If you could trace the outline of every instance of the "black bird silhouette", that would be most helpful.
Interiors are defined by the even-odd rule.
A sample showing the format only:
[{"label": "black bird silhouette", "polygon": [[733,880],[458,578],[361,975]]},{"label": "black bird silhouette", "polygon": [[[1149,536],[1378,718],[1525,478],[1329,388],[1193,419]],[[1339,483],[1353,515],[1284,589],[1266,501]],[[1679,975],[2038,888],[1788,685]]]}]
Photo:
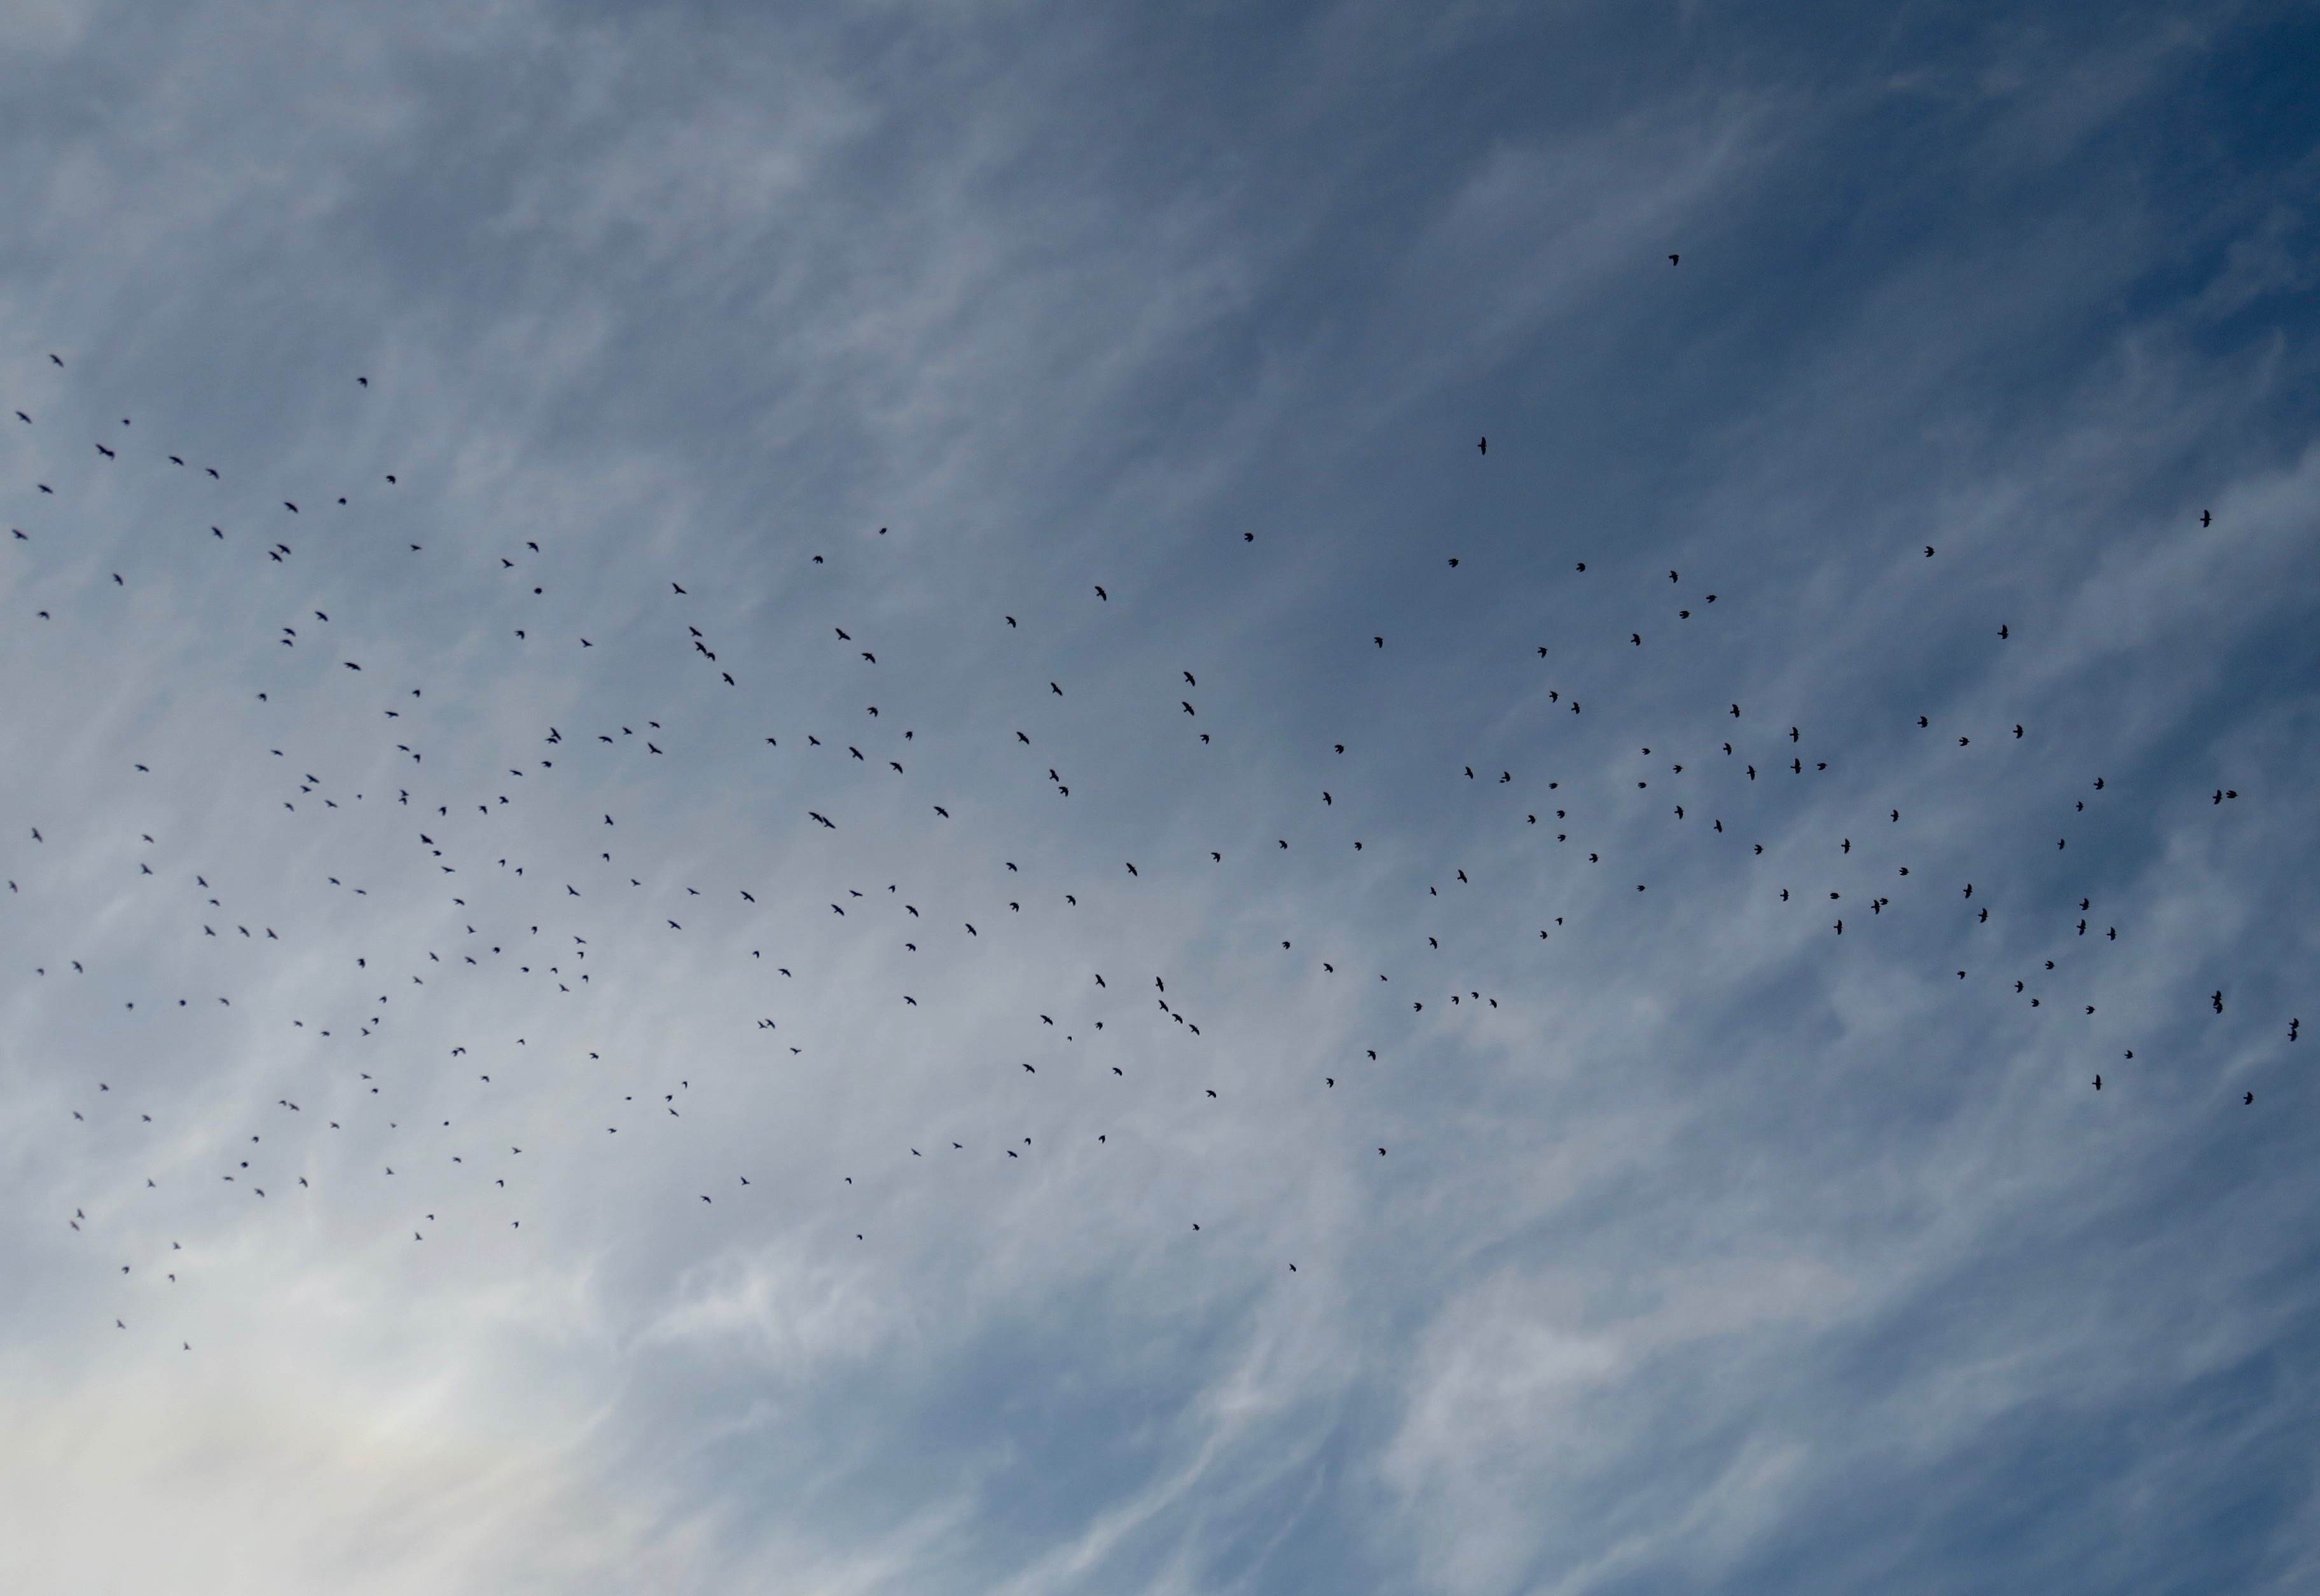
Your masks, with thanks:
[{"label": "black bird silhouette", "polygon": [[1487,455],[1487,437],[1483,436],[1478,440],[1478,452],[1483,455]]},{"label": "black bird silhouette", "polygon": [[1108,594],[1101,585],[1094,587],[1094,591],[1099,599],[1108,602]]},{"label": "black bird silhouette", "polygon": [[2203,529],[2212,524],[2212,515],[2210,512],[2203,510],[2200,520]]}]

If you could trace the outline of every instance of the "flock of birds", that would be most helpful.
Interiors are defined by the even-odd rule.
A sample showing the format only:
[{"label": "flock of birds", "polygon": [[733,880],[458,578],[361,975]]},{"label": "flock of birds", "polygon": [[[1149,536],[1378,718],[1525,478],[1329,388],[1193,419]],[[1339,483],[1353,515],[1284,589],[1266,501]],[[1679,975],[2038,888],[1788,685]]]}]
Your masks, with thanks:
[{"label": "flock of birds", "polygon": [[[242,1016],[246,1024],[296,1034],[308,1044],[336,1040],[308,1103],[285,1095],[270,1105],[276,1126],[212,1148],[210,1179],[266,1204],[324,1199],[312,1144],[367,1120],[417,1131],[394,1163],[382,1162],[375,1179],[392,1183],[422,1164],[456,1165],[475,1187],[506,1192],[522,1167],[524,1147],[511,1139],[503,1152],[477,1148],[396,1091],[398,1032],[388,1024],[468,973],[507,984],[538,979],[512,1001],[519,1010],[589,994],[603,976],[601,920],[580,920],[581,905],[598,914],[606,895],[614,897],[613,914],[659,934],[730,937],[720,956],[746,962],[787,1014],[756,1019],[757,1052],[771,1045],[795,1057],[805,1050],[790,1038],[811,1029],[793,1017],[815,1000],[794,973],[800,957],[746,945],[758,937],[736,934],[730,918],[710,913],[711,900],[722,900],[756,914],[769,909],[748,885],[731,882],[666,891],[630,874],[615,845],[627,839],[622,815],[599,809],[592,848],[569,845],[549,865],[517,853],[549,843],[552,828],[509,833],[548,791],[604,749],[646,760],[667,757],[676,739],[658,718],[571,728],[541,721],[532,747],[492,760],[503,777],[481,784],[476,772],[426,758],[434,735],[452,730],[430,719],[427,690],[333,648],[334,622],[324,601],[302,603],[274,634],[284,673],[300,676],[304,690],[323,694],[350,722],[358,717],[376,728],[377,750],[400,768],[391,784],[355,790],[322,776],[282,746],[246,751],[275,772],[284,826],[332,825],[332,812],[390,811],[394,827],[405,833],[402,886],[434,899],[459,929],[455,947],[345,952],[362,997],[315,1000],[336,1007],[327,1017],[318,1009]],[[1644,764],[1629,774],[1639,803],[1663,802],[1667,818],[1763,856],[1764,846],[1726,832],[1725,819],[1763,784],[1826,772],[1799,726],[1772,723],[1728,699],[1717,711],[1726,734],[1680,753],[1636,740]],[[25,527],[12,527],[10,543],[23,579],[44,556],[71,548],[75,494],[86,493],[94,473],[145,470],[183,474],[189,488],[216,489],[225,483],[220,468],[144,442],[130,416],[108,437],[65,440],[47,435],[39,415],[59,398],[53,389],[14,410],[14,425],[38,443],[19,457],[44,460]],[[981,944],[994,920],[1023,913],[1030,880],[1017,861],[1004,861],[997,887],[976,887],[964,910],[957,894],[877,881],[834,890],[821,912],[832,937],[857,935],[898,941],[902,953]],[[154,911],[182,914],[185,937],[201,943],[276,945],[285,954],[345,946],[345,935],[307,928],[284,932],[221,889],[183,841],[140,831],[135,839],[135,877],[153,880]],[[883,704],[868,704],[857,735],[763,733],[761,744],[908,782],[920,743],[918,728],[900,725],[894,706],[909,695],[879,653],[887,645],[872,626],[840,617],[829,620],[828,643],[837,660],[878,685]],[[1203,1036],[1197,1000],[1161,972],[1089,969],[1071,978],[1082,986],[1079,998],[1038,1013],[1037,1024],[1073,1045],[1087,1033],[1155,1024],[1191,1042]],[[23,816],[5,854],[7,910],[59,942],[69,941],[70,886],[50,860],[82,839],[70,814]],[[313,517],[344,507],[363,487],[322,498],[277,496],[276,527],[256,534],[204,523],[211,540],[248,557],[253,546],[285,576],[272,597],[288,604],[299,568],[334,558],[334,545],[313,532]],[[1582,839],[1589,821],[1572,819],[1581,801],[1559,780],[1518,785],[1515,772],[1464,766],[1454,779],[1509,789],[1525,837],[1600,867],[1609,843]],[[54,1219],[88,1239],[93,1263],[124,1280],[156,1274],[173,1285],[183,1271],[179,1242],[157,1255],[120,1260],[107,1244],[133,1199],[169,1200],[160,1182],[149,1177],[140,1192],[91,1192]],[[1818,902],[1828,938],[1858,938],[1894,910],[1897,893],[1924,902],[1927,883],[1905,862],[1889,878],[1863,890],[1850,877],[1838,888],[1767,884],[1783,905]],[[728,646],[707,627],[685,583],[664,572],[654,597],[666,616],[658,628],[697,671],[701,693],[744,690]],[[1316,959],[1324,976],[1400,993],[1413,1024],[1435,1003],[1466,1012],[1497,1011],[1501,993],[1423,979],[1393,985],[1394,971],[1342,969],[1333,959]],[[689,1075],[669,1093],[623,1095],[597,1134],[633,1141],[637,1116],[682,1118],[694,1084]],[[78,1086],[73,1127],[154,1121],[150,1112],[122,1101],[111,1082],[93,1078]],[[532,580],[544,552],[537,538],[522,537],[489,554],[494,574],[521,594],[542,595],[545,579]],[[1187,667],[1173,685],[1171,718],[1183,736],[1210,746],[1216,716],[1203,713],[1200,672]],[[1029,1156],[1031,1138],[993,1147],[946,1137],[893,1149],[897,1159]],[[1657,611],[1680,626],[1717,613],[1717,593],[1687,593],[1680,570],[1666,570]],[[1010,727],[1007,745],[1056,797],[1070,798],[1073,781],[1025,727]],[[480,1039],[449,1048],[485,1085],[530,1042],[521,1036],[489,1046]],[[2122,930],[2099,912],[2090,892],[2053,906],[2090,945],[2115,944]],[[183,996],[112,992],[109,1001],[127,1015],[233,1004],[232,995]],[[1365,848],[1342,783],[1320,789],[1314,801],[1339,830],[1329,842],[1356,857]],[[1123,857],[1091,870],[1083,880],[1042,890],[1074,911],[1107,871],[1116,884],[1145,880],[1135,858]],[[349,866],[325,878],[333,902],[322,912],[342,927],[355,924],[353,898],[369,896],[372,887]],[[26,982],[113,980],[67,953],[17,974]],[[1964,879],[1931,886],[1977,925],[1990,920],[1990,893]],[[47,627],[102,623],[56,601],[17,618],[19,625]],[[421,1246],[443,1223],[444,1200],[418,1203],[407,1216],[412,1241]],[[840,799],[804,808],[801,822],[834,832],[851,823]],[[2116,786],[2090,769],[2072,814],[2111,799]],[[1561,686],[1540,688],[1554,714],[1584,717],[1590,706]],[[937,828],[956,824],[951,800],[939,792],[923,795],[923,820]],[[2035,972],[2005,977],[2013,996],[2037,1009],[2056,994],[2032,987]],[[1929,716],[1917,715],[1915,728],[1970,748],[1982,730],[1936,729]],[[1028,640],[1034,629],[1021,614],[1000,612],[988,623]],[[1113,604],[1112,585],[1090,581],[1083,602],[1098,609]],[[1191,1080],[1182,1092],[1194,1104],[1219,1099],[1216,1084]],[[154,1316],[123,1306],[112,1322],[123,1332]],[[560,642],[576,651],[595,650],[601,636],[580,630]],[[427,558],[428,540],[404,537],[399,558]],[[382,473],[374,494],[408,493],[397,473]],[[1565,934],[1562,918],[1541,916],[1540,942]],[[2000,744],[2020,743],[2027,735],[2024,724],[1995,728]],[[127,588],[128,574],[108,571],[89,579],[102,587]],[[1838,859],[1852,860],[1856,840],[1846,835],[1828,839]],[[1645,648],[1642,626],[1623,627],[1626,649]],[[372,584],[364,601],[388,606],[397,596]],[[1361,640],[1373,654],[1389,648],[1388,636],[1374,632]],[[2225,1012],[2229,995],[2219,988],[2207,999],[2215,1015]],[[2236,788],[2216,787],[2211,800],[2217,807],[2238,800]],[[278,685],[253,692],[260,708],[276,704]],[[1440,884],[1454,890],[1471,884],[1462,867]],[[1088,1129],[1093,1142],[1107,1144],[1119,1127]],[[1373,1140],[1363,1156],[1387,1159],[1392,1148]],[[2012,639],[2012,627],[1999,621],[1990,630],[2000,646]],[[512,628],[518,641],[532,641],[538,623]],[[1875,819],[1898,828],[1903,812],[1893,806]],[[2288,1040],[2298,1038],[2301,1020],[2283,1016]],[[1553,662],[1555,645],[1538,643],[1535,659]],[[1326,1074],[1314,1088],[1337,1093],[1339,1077]],[[522,1217],[501,1212],[511,1233],[521,1233]],[[1206,850],[1210,866],[1228,865],[1223,848]],[[1045,681],[1046,694],[1065,697],[1061,678]],[[747,1173],[731,1172],[735,1193],[751,1185]],[[66,381],[66,362],[51,355],[55,382]],[[1040,1065],[1015,1058],[1024,1076],[1038,1076]],[[150,764],[129,760],[131,773],[151,778]],[[1439,934],[1423,934],[1428,953],[1442,951]],[[899,1004],[919,1008],[917,993],[899,992]],[[2090,1075],[2089,1090],[2106,1090],[2100,1070]],[[692,1195],[713,1207],[719,1194],[703,1190]],[[1474,443],[1479,459],[1490,458],[1489,439]],[[1380,1059],[1376,1046],[1359,1049],[1369,1064]],[[832,1171],[834,1183],[853,1185],[853,1174]],[[1185,1214],[1179,1222],[1198,1233],[1201,1220]],[[1347,755],[1345,743],[1330,743],[1332,758]],[[1124,1064],[1096,1066],[1122,1077]],[[1290,837],[1273,839],[1279,851],[1291,849]],[[2070,848],[2067,832],[2054,841],[2057,851]],[[2240,1100],[2251,1109],[2257,1100],[2250,1090]],[[868,1227],[854,1239],[873,1242]],[[818,552],[806,564],[827,567]],[[369,391],[367,376],[352,382]]]}]

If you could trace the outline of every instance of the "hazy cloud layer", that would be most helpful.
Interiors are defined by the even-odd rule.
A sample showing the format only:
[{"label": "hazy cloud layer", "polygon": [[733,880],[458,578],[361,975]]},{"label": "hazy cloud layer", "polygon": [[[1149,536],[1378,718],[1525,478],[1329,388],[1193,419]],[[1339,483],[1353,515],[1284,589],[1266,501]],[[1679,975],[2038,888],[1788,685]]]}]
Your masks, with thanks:
[{"label": "hazy cloud layer", "polygon": [[862,8],[197,5],[163,15],[53,3],[2,17],[0,329],[0,645],[1,1091],[0,1584],[25,1591],[1338,1592],[2297,1591],[2313,1579],[2314,1180],[2300,1034],[2313,966],[2320,136],[2303,69],[2320,36],[2292,7],[1724,12],[1712,7]]}]

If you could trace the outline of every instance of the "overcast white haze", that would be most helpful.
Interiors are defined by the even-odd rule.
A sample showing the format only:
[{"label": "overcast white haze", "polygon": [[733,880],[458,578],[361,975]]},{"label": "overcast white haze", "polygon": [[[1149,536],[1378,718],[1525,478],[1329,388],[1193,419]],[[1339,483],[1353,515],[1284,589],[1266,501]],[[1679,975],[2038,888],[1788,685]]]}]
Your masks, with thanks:
[{"label": "overcast white haze", "polygon": [[2320,21],[2289,4],[1941,5],[192,4],[165,8],[23,0],[1,13],[0,661],[0,1587],[12,1592],[686,1593],[2297,1591],[2320,1584],[2320,1292],[2314,965],[2320,683]]}]

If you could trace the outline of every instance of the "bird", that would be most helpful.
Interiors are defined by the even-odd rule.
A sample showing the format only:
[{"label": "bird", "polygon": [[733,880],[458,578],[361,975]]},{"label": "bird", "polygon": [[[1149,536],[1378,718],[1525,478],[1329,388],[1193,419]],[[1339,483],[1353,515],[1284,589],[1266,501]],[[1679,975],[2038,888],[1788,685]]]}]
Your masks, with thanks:
[{"label": "bird", "polygon": [[1671,263],[1672,267],[1678,265],[1680,261],[1680,255],[1674,253],[1671,253],[1668,258]]},{"label": "bird", "polygon": [[2199,521],[2203,528],[2210,526],[2212,522],[2212,513],[2204,509]]},{"label": "bird", "polygon": [[1487,435],[1478,439],[1478,453],[1486,456],[1488,444]]}]

